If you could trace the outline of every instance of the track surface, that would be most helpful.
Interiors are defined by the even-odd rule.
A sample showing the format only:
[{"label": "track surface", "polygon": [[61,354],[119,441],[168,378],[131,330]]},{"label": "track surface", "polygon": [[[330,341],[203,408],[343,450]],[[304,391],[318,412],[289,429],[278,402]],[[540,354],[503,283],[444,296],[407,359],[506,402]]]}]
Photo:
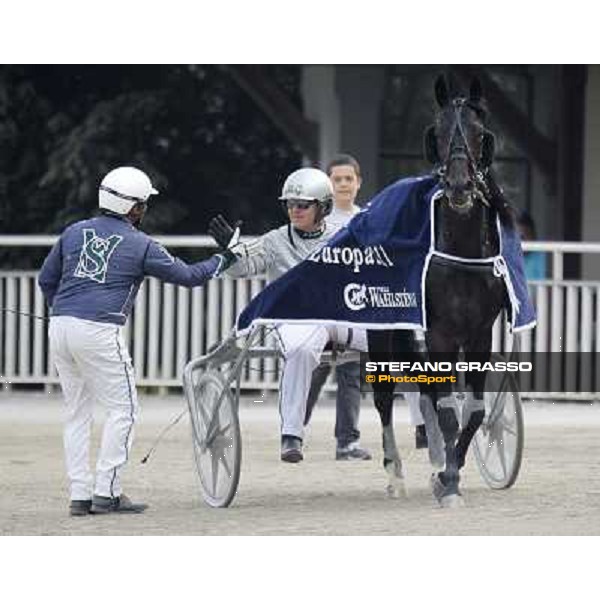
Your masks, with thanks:
[{"label": "track surface", "polygon": [[[381,466],[380,429],[376,413],[367,396],[361,417],[364,445],[372,450],[376,460],[358,463],[334,461],[333,408],[326,404],[316,409],[308,437],[305,462],[289,466],[278,461],[278,412],[273,399],[257,405],[252,398],[244,398],[241,413],[244,452],[240,489],[230,509],[209,509],[201,500],[192,455],[188,416],[168,433],[146,466],[139,463],[161,429],[173,419],[184,406],[182,397],[144,398],[131,461],[124,475],[124,489],[129,496],[152,504],[144,515],[111,515],[74,519],[67,515],[68,504],[62,454],[60,396],[1,393],[0,398],[0,535],[312,535],[455,535],[600,534],[600,467],[600,405],[530,403],[525,406],[526,440],[522,470],[514,489],[494,493],[484,485],[474,464],[468,463],[463,480],[463,492],[468,508],[451,511],[438,509],[428,488],[429,469],[424,452],[414,452],[405,404],[396,403],[396,431],[407,471],[409,497],[405,500],[388,500],[384,494],[386,478]],[[94,439],[97,444],[100,428],[96,426]]]}]

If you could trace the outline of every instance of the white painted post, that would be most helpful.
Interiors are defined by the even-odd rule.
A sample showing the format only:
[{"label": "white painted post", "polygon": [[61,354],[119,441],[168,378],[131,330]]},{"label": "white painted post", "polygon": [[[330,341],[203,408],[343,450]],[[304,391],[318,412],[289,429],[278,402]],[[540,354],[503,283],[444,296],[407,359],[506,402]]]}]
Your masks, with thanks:
[{"label": "white painted post", "polygon": [[207,349],[211,347],[215,344],[220,341],[220,333],[219,328],[220,324],[219,317],[219,280],[211,279],[207,285],[208,302],[206,319],[207,333]]},{"label": "white painted post", "polygon": [[149,313],[147,321],[148,333],[148,361],[147,378],[153,380],[157,379],[159,371],[159,339],[160,299],[160,282],[155,279],[148,279],[149,289]]},{"label": "white painted post", "polygon": [[583,392],[591,392],[592,374],[592,363],[591,359],[592,343],[592,331],[593,323],[592,310],[593,290],[589,285],[585,285],[581,288],[582,298],[581,319],[579,325],[579,332],[580,344],[579,349],[581,360],[581,367],[579,383],[579,390]]},{"label": "white painted post", "polygon": [[191,327],[191,352],[192,358],[196,358],[203,354],[205,349],[203,333],[205,329],[205,308],[204,310],[205,295],[204,288],[197,287],[192,289]]},{"label": "white painted post", "polygon": [[[8,313],[4,311],[0,311],[0,378],[4,379],[5,371],[5,350],[2,341],[3,337],[4,325]],[[5,308],[7,307],[3,301],[4,296],[5,278],[0,271],[0,307]],[[4,384],[1,388],[5,388]]]},{"label": "white painted post", "polygon": [[174,332],[175,328],[174,313],[174,288],[173,284],[163,283],[162,306],[162,341],[160,351],[160,361],[161,367],[160,372],[163,379],[173,379],[173,369],[175,358]]},{"label": "white painted post", "polygon": [[234,323],[234,289],[235,281],[225,278],[220,280],[221,286],[221,332],[220,339],[222,340],[229,335]]},{"label": "white painted post", "polygon": [[552,290],[551,317],[551,342],[550,349],[551,353],[550,362],[550,391],[555,392],[562,391],[562,379],[563,371],[561,354],[564,350],[565,344],[563,324],[564,320],[563,316],[564,306],[564,287],[553,283]]},{"label": "white painted post", "polygon": [[[254,358],[249,360],[249,373],[248,382],[254,386],[261,382],[262,379],[261,374],[262,359]],[[264,280],[256,278],[252,278],[250,286],[250,294],[252,300],[264,287]]]},{"label": "white painted post", "polygon": [[[33,379],[40,379],[44,374],[43,358],[44,354],[43,351],[47,337],[47,322],[40,319],[35,319],[33,326]],[[41,316],[45,316],[45,303],[43,295],[38,285],[34,285],[34,314]]]},{"label": "white painted post", "polygon": [[176,353],[176,375],[177,379],[181,380],[184,367],[187,362],[190,358],[188,350],[190,330],[189,325],[189,312],[190,292],[189,288],[177,287],[177,330]]},{"label": "white painted post", "polygon": [[[536,298],[537,320],[537,326],[535,330],[535,351],[539,353],[545,353],[549,359],[550,346],[548,339],[548,318],[549,314],[548,305],[548,287],[544,284],[538,284]],[[549,364],[549,360],[544,360],[541,366],[536,369],[535,376],[535,389],[545,389],[547,378],[547,367]]]},{"label": "white painted post", "polygon": [[596,308],[595,312],[596,316],[595,323],[596,321],[595,334],[595,362],[593,371],[595,384],[593,388],[597,392],[600,388],[600,284],[595,287],[596,301]]},{"label": "white painted post", "polygon": [[148,282],[146,279],[140,286],[133,311],[133,355],[132,359],[138,381],[145,378],[147,371],[147,359],[146,352],[147,346],[146,342],[147,320],[147,311],[146,307],[148,295]]},{"label": "white painted post", "polygon": [[[249,288],[250,284],[248,279],[235,279],[235,288],[236,292],[235,296],[235,311],[236,319],[248,304],[249,300]],[[248,380],[248,365],[245,364],[241,374],[241,385],[247,384]]]},{"label": "white painted post", "polygon": [[565,333],[566,341],[565,372],[565,391],[570,392],[577,392],[577,373],[578,365],[577,348],[579,312],[578,301],[578,288],[574,285],[568,285],[567,290],[566,322]]},{"label": "white painted post", "polygon": [[[5,363],[6,367],[5,374],[8,390],[16,373],[17,332],[17,315],[13,312],[7,312],[6,315],[5,358]],[[13,311],[17,310],[16,276],[11,274],[7,277],[6,284],[6,307]]]},{"label": "white painted post", "polygon": [[551,306],[551,319],[550,323],[551,327],[551,333],[550,352],[560,352],[564,350],[563,327],[563,312],[564,308],[563,295],[564,289],[557,285],[552,285]]},{"label": "white painted post", "polygon": [[32,317],[27,315],[32,313],[31,292],[29,275],[25,274],[21,274],[18,278],[19,296],[18,304],[20,313],[18,321],[19,327],[18,339],[17,343],[18,349],[18,358],[17,375],[20,380],[25,380],[29,379],[31,374],[30,361],[31,354],[30,349],[30,334]]}]

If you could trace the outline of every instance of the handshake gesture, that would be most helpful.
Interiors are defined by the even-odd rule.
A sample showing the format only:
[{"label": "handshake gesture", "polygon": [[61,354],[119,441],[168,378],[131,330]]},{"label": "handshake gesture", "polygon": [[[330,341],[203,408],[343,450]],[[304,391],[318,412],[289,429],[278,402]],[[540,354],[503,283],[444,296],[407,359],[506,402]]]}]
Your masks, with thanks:
[{"label": "handshake gesture", "polygon": [[220,214],[209,222],[208,233],[215,240],[221,251],[215,256],[221,257],[221,262],[214,276],[219,275],[237,261],[238,257],[234,250],[239,244],[241,221],[237,221],[233,228],[223,216]]},{"label": "handshake gesture", "polygon": [[241,221],[236,222],[234,229],[220,213],[218,216],[210,220],[208,232],[214,239],[219,247],[224,250],[231,248],[239,243]]}]

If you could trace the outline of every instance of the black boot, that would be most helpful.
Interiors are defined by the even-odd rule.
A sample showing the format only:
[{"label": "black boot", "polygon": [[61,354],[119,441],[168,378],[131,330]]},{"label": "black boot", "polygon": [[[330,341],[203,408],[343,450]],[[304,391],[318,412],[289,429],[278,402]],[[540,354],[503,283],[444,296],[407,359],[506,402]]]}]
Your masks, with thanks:
[{"label": "black boot", "polygon": [[298,437],[289,435],[283,435],[281,441],[281,460],[285,462],[296,463],[303,460],[302,445],[302,439]]}]

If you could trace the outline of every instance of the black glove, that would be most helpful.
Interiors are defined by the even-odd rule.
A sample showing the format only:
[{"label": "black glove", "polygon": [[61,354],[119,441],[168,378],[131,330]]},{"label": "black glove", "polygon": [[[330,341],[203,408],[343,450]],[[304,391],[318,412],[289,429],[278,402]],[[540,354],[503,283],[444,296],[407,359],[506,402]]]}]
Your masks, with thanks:
[{"label": "black glove", "polygon": [[213,218],[209,223],[208,232],[215,240],[221,249],[225,249],[229,248],[230,243],[235,233],[235,230],[241,226],[242,222],[239,220],[233,228],[220,213],[218,216]]}]

